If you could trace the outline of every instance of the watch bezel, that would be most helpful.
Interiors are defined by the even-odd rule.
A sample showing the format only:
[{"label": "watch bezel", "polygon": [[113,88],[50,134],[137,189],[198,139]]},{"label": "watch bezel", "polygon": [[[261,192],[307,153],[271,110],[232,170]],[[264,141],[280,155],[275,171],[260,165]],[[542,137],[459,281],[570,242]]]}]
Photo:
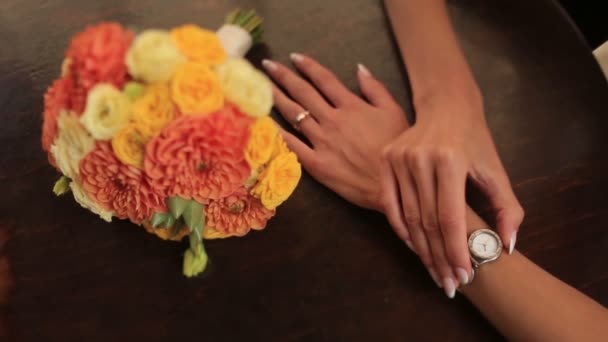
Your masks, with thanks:
[{"label": "watch bezel", "polygon": [[[480,264],[493,261],[499,258],[502,253],[503,246],[502,241],[499,235],[491,229],[483,228],[484,229],[479,229],[475,231],[469,236],[468,243],[469,250],[473,258]],[[476,253],[475,249],[473,247],[473,242],[475,238],[479,235],[485,233],[493,236],[497,241],[498,248],[496,254],[490,257],[482,256]]]}]

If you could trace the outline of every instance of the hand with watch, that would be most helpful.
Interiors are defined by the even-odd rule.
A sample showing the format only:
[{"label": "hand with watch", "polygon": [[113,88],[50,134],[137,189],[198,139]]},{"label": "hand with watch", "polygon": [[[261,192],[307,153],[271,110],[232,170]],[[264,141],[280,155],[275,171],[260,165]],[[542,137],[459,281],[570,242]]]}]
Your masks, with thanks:
[{"label": "hand with watch", "polygon": [[473,269],[473,271],[469,283],[473,281],[475,274],[475,272],[481,265],[495,261],[500,257],[502,253],[503,245],[501,240],[497,233],[492,230],[487,228],[479,229],[470,234],[468,240],[468,246]]},{"label": "hand with watch", "polygon": [[[312,146],[308,146],[300,137],[283,131],[287,144],[298,156],[304,168],[317,180],[350,202],[386,214],[390,203],[384,202],[381,187],[382,175],[377,165],[383,144],[392,138],[397,130],[408,129],[402,111],[383,85],[365,67],[359,66],[358,76],[361,88],[368,101],[363,100],[346,88],[335,75],[311,58],[298,55],[293,61],[297,68],[316,84],[317,88],[278,62],[265,61],[265,66],[272,78],[291,94],[292,99],[275,87],[275,104],[282,115],[299,129],[303,136],[311,140]],[[466,208],[466,222],[471,260],[477,269],[475,280],[460,288],[460,292],[509,340],[525,341],[604,341],[608,333],[608,309],[551,275],[516,251],[511,254],[502,252],[503,245],[500,238],[490,229],[478,229],[489,226],[470,209]],[[393,227],[399,238],[406,242],[408,236],[404,231]],[[297,120],[298,112],[311,111],[303,119]],[[324,101],[325,97],[335,102],[333,106]]]}]

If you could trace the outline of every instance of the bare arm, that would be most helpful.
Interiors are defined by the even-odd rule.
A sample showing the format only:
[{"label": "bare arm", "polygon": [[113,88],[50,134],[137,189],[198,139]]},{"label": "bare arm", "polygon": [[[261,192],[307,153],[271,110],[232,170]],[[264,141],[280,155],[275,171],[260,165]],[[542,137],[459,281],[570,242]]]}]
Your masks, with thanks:
[{"label": "bare arm", "polygon": [[[608,335],[608,310],[575,289],[548,273],[515,250],[512,255],[503,254],[496,262],[484,265],[479,268],[472,283],[461,288],[462,292],[505,337],[514,341],[596,341],[605,340]],[[467,214],[467,225],[471,231],[488,226],[469,208]]]},{"label": "bare arm", "polygon": [[413,101],[416,112],[416,122],[412,127],[387,144],[383,151],[383,191],[387,205],[386,215],[393,226],[417,252],[425,267],[440,280],[448,297],[453,297],[457,286],[468,282],[471,272],[466,241],[466,219],[465,186],[467,178],[472,179],[488,197],[495,211],[498,234],[510,251],[514,248],[517,234],[524,212],[511,187],[510,181],[499,157],[485,119],[482,96],[452,27],[445,0],[384,0],[407,69],[413,93]]},{"label": "bare arm", "polygon": [[[461,96],[466,95],[471,97],[471,101],[479,101],[480,92],[459,43],[450,21],[445,0],[385,0],[386,8],[401,52],[405,60],[413,93],[413,102],[416,107],[421,107],[436,97]],[[472,112],[473,115],[484,114],[480,112]],[[459,92],[456,94],[448,94],[448,92]]]}]

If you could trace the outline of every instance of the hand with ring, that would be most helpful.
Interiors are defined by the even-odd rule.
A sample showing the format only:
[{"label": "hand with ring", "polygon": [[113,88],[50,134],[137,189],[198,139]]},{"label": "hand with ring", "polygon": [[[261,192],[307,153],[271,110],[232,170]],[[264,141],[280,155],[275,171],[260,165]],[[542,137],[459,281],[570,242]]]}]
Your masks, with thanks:
[{"label": "hand with ring", "polygon": [[383,196],[380,192],[380,161],[382,149],[408,127],[407,119],[403,111],[387,90],[363,65],[359,65],[358,78],[360,87],[365,99],[358,96],[348,89],[335,75],[312,58],[299,54],[292,54],[291,59],[296,68],[312,81],[309,83],[285,66],[275,61],[264,60],[263,65],[275,82],[288,93],[274,86],[274,98],[275,106],[285,119],[289,122],[309,140],[310,146],[291,133],[283,132],[289,146],[298,156],[305,169],[317,180],[349,201],[359,206],[384,212]]}]

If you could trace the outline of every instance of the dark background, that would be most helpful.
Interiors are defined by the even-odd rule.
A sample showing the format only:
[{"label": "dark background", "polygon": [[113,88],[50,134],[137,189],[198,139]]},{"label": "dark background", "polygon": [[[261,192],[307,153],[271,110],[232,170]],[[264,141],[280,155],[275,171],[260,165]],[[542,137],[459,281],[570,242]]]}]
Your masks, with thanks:
[{"label": "dark background", "polygon": [[585,37],[590,47],[594,49],[603,43],[608,40],[608,1],[604,0],[558,0],[579,28]]}]

